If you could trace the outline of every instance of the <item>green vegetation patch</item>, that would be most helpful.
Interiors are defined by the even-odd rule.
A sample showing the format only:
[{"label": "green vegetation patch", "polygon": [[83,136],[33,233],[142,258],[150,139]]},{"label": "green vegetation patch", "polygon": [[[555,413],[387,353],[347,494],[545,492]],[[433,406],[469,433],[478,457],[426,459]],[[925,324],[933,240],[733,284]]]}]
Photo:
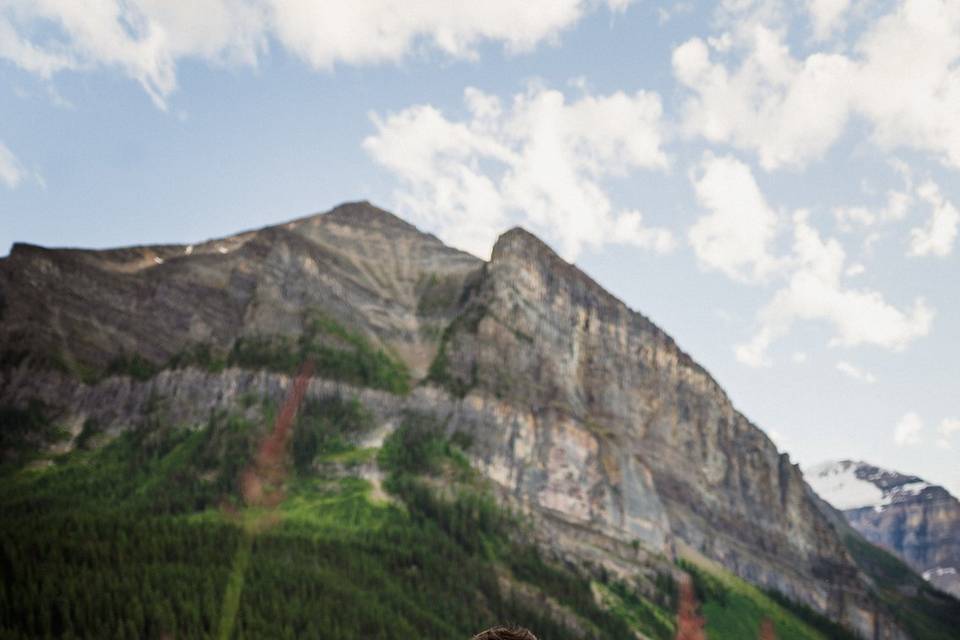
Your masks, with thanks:
[{"label": "green vegetation patch", "polygon": [[[756,638],[762,621],[767,618],[772,622],[779,640],[844,640],[855,637],[811,610],[805,615],[818,619],[817,624],[811,624],[801,619],[777,601],[754,586],[726,571],[716,571],[685,561],[680,561],[680,565],[693,579],[697,597],[701,605],[701,612],[706,620],[706,633],[710,640],[742,640],[748,638]],[[831,633],[824,633],[821,628],[831,628]]]},{"label": "green vegetation patch", "polygon": [[355,447],[349,439],[373,427],[373,419],[357,398],[345,399],[339,396],[332,396],[323,398],[306,400],[298,413],[294,429],[292,445],[292,454],[294,465],[300,473],[308,473],[319,455],[329,461],[331,456],[346,456],[354,451]]},{"label": "green vegetation patch", "polygon": [[375,348],[364,335],[346,328],[328,316],[315,311],[308,318],[304,332],[297,339],[281,335],[240,337],[236,342],[227,359],[229,365],[250,368],[261,368],[291,374],[295,374],[306,360],[313,360],[316,375],[366,387],[380,389],[397,394],[406,394],[410,388],[410,374],[404,363],[379,348]]},{"label": "green vegetation patch", "polygon": [[461,279],[455,275],[439,276],[435,272],[421,277],[417,284],[418,295],[417,314],[421,316],[427,316],[447,313],[454,309],[462,292],[463,284]]},{"label": "green vegetation patch", "polygon": [[0,461],[17,466],[32,458],[40,448],[69,438],[69,433],[49,419],[47,406],[37,400],[33,400],[24,408],[7,405],[0,406]]},{"label": "green vegetation patch", "polygon": [[35,368],[58,370],[75,376],[87,384],[94,384],[109,376],[127,376],[140,381],[148,380],[164,370],[192,366],[218,374],[227,366],[267,370],[294,375],[308,359],[313,361],[316,376],[399,394],[408,393],[411,386],[409,370],[400,359],[373,344],[364,334],[347,328],[319,310],[308,311],[303,333],[298,336],[282,335],[251,335],[238,338],[228,351],[205,343],[190,344],[165,362],[156,362],[136,353],[119,355],[103,368],[94,370],[62,355],[43,357],[11,351],[0,354],[0,368],[14,368],[27,361]]},{"label": "green vegetation patch", "polygon": [[474,304],[454,319],[446,328],[441,337],[437,353],[428,370],[427,381],[447,389],[451,394],[462,398],[477,385],[477,377],[476,362],[471,366],[470,373],[466,378],[452,370],[450,359],[450,346],[459,332],[465,332],[471,334],[477,334],[479,324],[488,313],[488,309],[483,304]]},{"label": "green vegetation patch", "polygon": [[631,628],[650,638],[658,640],[672,640],[676,633],[676,620],[673,608],[666,609],[638,596],[636,592],[623,583],[617,582],[610,584],[604,584],[597,582],[593,584],[601,595],[602,600],[606,606],[618,616],[627,622]]},{"label": "green vegetation patch", "polygon": [[224,498],[235,494],[237,477],[250,458],[261,433],[252,422],[236,415],[218,413],[211,416],[207,424],[198,430],[172,428],[149,423],[141,428],[126,432],[96,451],[77,450],[56,460],[50,468],[39,470],[12,470],[0,478],[0,501],[5,515],[31,517],[46,513],[72,514],[92,510],[118,513],[171,514],[189,513],[219,506]]},{"label": "green vegetation patch", "polygon": [[123,376],[128,376],[140,381],[144,381],[149,379],[156,375],[161,370],[160,366],[145,358],[138,354],[124,354],[111,361],[104,372],[103,378],[116,375]]}]

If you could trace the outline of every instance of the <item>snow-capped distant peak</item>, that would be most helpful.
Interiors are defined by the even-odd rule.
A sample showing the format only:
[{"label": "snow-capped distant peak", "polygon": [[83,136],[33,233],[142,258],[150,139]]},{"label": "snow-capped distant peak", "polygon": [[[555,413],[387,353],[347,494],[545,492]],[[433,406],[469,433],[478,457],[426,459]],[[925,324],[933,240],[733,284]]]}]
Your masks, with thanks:
[{"label": "snow-capped distant peak", "polygon": [[858,468],[862,463],[847,461],[823,463],[809,469],[804,474],[807,481],[817,494],[837,509],[843,510],[882,505],[885,496],[883,490],[868,480],[861,480],[856,474]]},{"label": "snow-capped distant peak", "polygon": [[842,510],[871,507],[878,511],[895,502],[899,502],[920,494],[931,485],[915,476],[909,476],[893,471],[885,470],[861,461],[844,460],[835,462],[826,462],[807,469],[804,473],[806,480],[818,495],[836,508]]}]

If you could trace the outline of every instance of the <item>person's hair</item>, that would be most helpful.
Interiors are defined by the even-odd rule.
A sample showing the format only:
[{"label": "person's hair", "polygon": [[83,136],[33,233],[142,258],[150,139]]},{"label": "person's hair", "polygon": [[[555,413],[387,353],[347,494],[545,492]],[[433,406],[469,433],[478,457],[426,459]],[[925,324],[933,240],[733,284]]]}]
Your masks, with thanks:
[{"label": "person's hair", "polygon": [[486,630],[474,636],[473,640],[537,640],[536,636],[530,631],[522,627],[513,626],[509,627],[502,626],[498,626]]}]

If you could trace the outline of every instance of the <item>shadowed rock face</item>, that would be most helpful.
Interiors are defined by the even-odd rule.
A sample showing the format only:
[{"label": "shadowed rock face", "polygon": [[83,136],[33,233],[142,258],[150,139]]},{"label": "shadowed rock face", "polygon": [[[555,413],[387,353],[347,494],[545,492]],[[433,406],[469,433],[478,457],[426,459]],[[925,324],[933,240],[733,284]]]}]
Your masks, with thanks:
[{"label": "shadowed rock face", "polygon": [[679,547],[691,547],[757,584],[781,590],[874,639],[903,637],[877,610],[835,530],[814,503],[800,473],[758,428],[735,410],[719,385],[660,329],[630,309],[527,232],[515,228],[499,238],[489,264],[447,246],[366,202],[341,206],[329,213],[197,245],[144,247],[106,251],[50,250],[18,244],[0,264],[0,353],[7,364],[0,371],[0,403],[23,406],[32,398],[42,399],[75,433],[88,417],[114,432],[141,422],[153,397],[163,397],[165,417],[181,424],[201,424],[213,407],[227,406],[251,390],[279,396],[290,382],[287,376],[231,369],[211,374],[192,369],[168,370],[142,383],[120,376],[85,385],[72,374],[101,369],[123,354],[139,354],[159,366],[192,344],[208,343],[226,352],[241,335],[300,335],[307,309],[315,307],[401,358],[424,384],[405,397],[364,390],[364,402],[372,404],[387,423],[410,407],[442,416],[450,430],[471,433],[473,463],[501,489],[504,498],[525,509],[540,522],[541,541],[560,555],[627,573],[659,555],[671,557]]},{"label": "shadowed rock face", "polygon": [[423,371],[432,359],[435,337],[452,316],[465,281],[483,265],[479,259],[450,248],[390,214],[363,202],[340,206],[329,213],[195,245],[146,246],[104,251],[46,249],[18,243],[0,265],[0,293],[3,303],[0,349],[8,358],[29,356],[36,363],[53,364],[74,372],[101,369],[120,354],[137,354],[159,366],[192,344],[206,344],[227,350],[240,335],[299,334],[303,329],[306,309],[319,308],[343,324],[355,327],[401,355],[415,371]]},{"label": "shadowed rock face", "polygon": [[918,494],[894,503],[879,512],[871,508],[853,510],[844,512],[849,523],[867,539],[894,552],[937,587],[960,598],[960,502],[941,487],[931,485]]}]

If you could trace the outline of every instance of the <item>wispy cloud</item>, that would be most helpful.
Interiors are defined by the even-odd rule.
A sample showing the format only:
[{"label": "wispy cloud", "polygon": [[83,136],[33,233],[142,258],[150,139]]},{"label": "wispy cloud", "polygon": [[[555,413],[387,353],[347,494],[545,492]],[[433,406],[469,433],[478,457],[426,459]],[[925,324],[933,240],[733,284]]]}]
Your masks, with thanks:
[{"label": "wispy cloud", "polygon": [[10,189],[16,188],[26,177],[26,173],[22,165],[18,159],[7,146],[0,142],[0,181]]},{"label": "wispy cloud", "polygon": [[862,369],[846,361],[838,361],[835,366],[837,370],[849,378],[868,384],[872,384],[876,382],[876,377],[870,372]]},{"label": "wispy cloud", "polygon": [[932,211],[929,219],[925,225],[913,228],[910,233],[910,241],[909,256],[931,256],[945,257],[951,253],[960,228],[960,211],[950,202],[944,198],[938,185],[930,179],[920,186],[918,192],[919,196],[931,206]]}]

